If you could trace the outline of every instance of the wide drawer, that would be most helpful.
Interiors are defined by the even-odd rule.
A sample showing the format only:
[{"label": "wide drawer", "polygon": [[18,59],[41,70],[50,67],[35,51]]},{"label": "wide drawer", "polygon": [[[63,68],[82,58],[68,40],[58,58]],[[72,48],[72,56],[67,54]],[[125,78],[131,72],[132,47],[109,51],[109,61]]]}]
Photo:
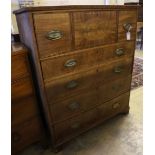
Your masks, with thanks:
[{"label": "wide drawer", "polygon": [[11,97],[12,101],[18,100],[25,97],[25,98],[31,95],[32,95],[34,90],[33,89],[32,82],[30,78],[31,77],[26,77],[28,78],[24,78],[13,83],[12,82],[11,89]]},{"label": "wide drawer", "polygon": [[98,54],[97,49],[88,49],[90,50],[86,50],[75,52],[77,53],[72,53],[55,57],[47,59],[41,60],[41,64],[43,73],[43,77],[45,81],[52,79],[59,76],[63,76],[68,74],[71,73],[76,73],[77,71],[81,71],[85,69],[87,69],[94,66],[98,64]]},{"label": "wide drawer", "polygon": [[92,90],[88,90],[85,92],[81,92],[79,95],[73,96],[66,100],[63,100],[54,104],[50,105],[50,110],[52,114],[54,123],[55,122],[58,122],[66,119],[73,116],[78,114],[83,111],[87,111],[92,108],[96,106],[98,103],[98,94],[96,90],[90,91]]},{"label": "wide drawer", "polygon": [[103,84],[99,84],[99,94],[98,92],[99,98],[99,104],[101,104],[108,100],[109,100],[120,95],[125,92],[130,91],[131,83],[131,75],[127,75],[129,76],[121,78],[114,80],[108,81],[108,82]]},{"label": "wide drawer", "polygon": [[43,133],[41,121],[40,122],[41,118],[39,116],[37,117],[35,117],[29,121],[23,123],[23,124],[16,126],[12,126],[11,140],[12,148],[12,153],[16,154],[18,152],[22,150],[29,145],[38,141],[42,139],[40,138],[43,137]]},{"label": "wide drawer", "polygon": [[95,10],[91,11],[85,11],[75,12],[73,13],[74,29],[75,47],[75,49],[79,49],[93,47],[101,45],[103,45],[116,42],[117,34],[116,14],[116,11],[106,11]]},{"label": "wide drawer", "polygon": [[38,114],[39,114],[38,106],[36,101],[35,96],[31,95],[33,96],[26,97],[18,101],[17,100],[14,104],[14,101],[12,101],[11,114],[11,119],[12,125],[17,125],[24,122],[25,121],[29,119],[30,119]]},{"label": "wide drawer", "polygon": [[132,72],[132,67],[133,59],[131,56],[130,58],[126,58],[117,60],[110,62],[109,62],[104,65],[100,65],[98,69],[97,78],[97,82],[101,83],[100,84],[113,79],[118,79],[122,77],[125,77],[131,74]]},{"label": "wide drawer", "polygon": [[11,63],[11,80],[14,81],[27,76],[29,74],[29,70],[28,65],[29,67],[28,63],[28,59],[26,55],[24,54],[26,53],[22,53],[17,55],[12,55],[11,60],[12,58]]},{"label": "wide drawer", "polygon": [[118,41],[123,41],[127,40],[127,34],[126,34],[129,30],[130,32],[130,39],[128,40],[135,40],[136,38],[136,33],[137,17],[137,11],[119,11],[119,15],[118,28]]},{"label": "wide drawer", "polygon": [[71,32],[70,27],[71,29],[70,22],[70,18],[69,13],[47,13],[43,14],[34,14],[34,19],[35,31],[38,44],[38,47],[40,58],[46,57],[51,55],[58,54],[70,51],[71,49]]},{"label": "wide drawer", "polygon": [[[93,127],[105,120],[117,114],[122,112],[122,113],[127,111],[129,108],[128,102],[129,100],[129,93],[125,94],[124,94],[115,99],[105,103],[99,106],[94,109],[84,113],[82,113],[78,116],[63,122],[55,125],[54,127],[56,136],[56,143],[57,145],[63,143],[63,142],[68,140]],[[109,116],[108,114],[109,112]]]},{"label": "wide drawer", "polygon": [[45,85],[46,92],[48,100],[49,103],[51,104],[55,102],[55,101],[60,99],[65,98],[72,95],[73,94],[75,94],[82,90],[88,89],[94,89],[92,88],[96,87],[96,81],[93,79],[96,79],[97,75],[96,74],[97,71],[95,69],[87,72],[82,72],[78,74],[73,74],[75,75],[68,76],[65,78],[61,78],[54,80],[50,82],[46,82]]}]

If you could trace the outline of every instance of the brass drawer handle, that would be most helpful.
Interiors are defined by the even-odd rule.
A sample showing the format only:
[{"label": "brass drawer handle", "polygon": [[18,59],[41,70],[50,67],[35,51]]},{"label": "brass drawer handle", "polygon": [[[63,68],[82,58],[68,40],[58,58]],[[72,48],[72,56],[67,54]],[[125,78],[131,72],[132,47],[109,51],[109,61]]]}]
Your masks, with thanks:
[{"label": "brass drawer handle", "polygon": [[123,71],[122,67],[118,66],[119,67],[115,67],[114,70],[115,73],[121,73]]},{"label": "brass drawer handle", "polygon": [[71,125],[71,128],[73,129],[77,129],[81,126],[80,125],[79,123],[75,123]]},{"label": "brass drawer handle", "polygon": [[132,28],[132,25],[129,23],[127,23],[123,25],[123,27],[126,32],[130,32]]},{"label": "brass drawer handle", "polygon": [[66,86],[67,89],[73,89],[77,87],[78,85],[79,84],[75,81],[70,81]]},{"label": "brass drawer handle", "polygon": [[78,102],[73,102],[69,104],[68,107],[71,111],[72,111],[76,110],[80,108],[80,106]]},{"label": "brass drawer handle", "polygon": [[78,62],[74,59],[69,59],[71,60],[67,60],[65,64],[63,65],[68,68],[73,67],[75,67],[77,63]]},{"label": "brass drawer handle", "polygon": [[112,107],[114,108],[112,109],[116,109],[120,107],[120,103],[114,103]]},{"label": "brass drawer handle", "polygon": [[52,40],[56,40],[61,39],[63,35],[61,31],[57,30],[53,30],[49,32],[48,33],[46,36],[47,39]]},{"label": "brass drawer handle", "polygon": [[115,52],[117,56],[120,56],[124,55],[124,51],[123,48],[120,48],[115,51]]}]

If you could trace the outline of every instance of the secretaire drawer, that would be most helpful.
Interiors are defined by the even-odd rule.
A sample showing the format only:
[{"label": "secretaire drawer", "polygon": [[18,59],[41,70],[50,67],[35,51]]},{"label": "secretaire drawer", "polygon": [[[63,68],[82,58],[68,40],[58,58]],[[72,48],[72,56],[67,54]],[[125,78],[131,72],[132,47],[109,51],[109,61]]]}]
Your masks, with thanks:
[{"label": "secretaire drawer", "polygon": [[50,105],[50,110],[52,114],[54,122],[58,122],[66,119],[73,116],[78,114],[82,111],[87,111],[91,108],[95,107],[98,103],[98,94],[96,90],[89,90],[89,88],[86,92],[83,91],[79,94],[78,95],[76,94],[73,96],[69,96],[71,97],[65,100],[62,100],[54,104]]},{"label": "secretaire drawer", "polygon": [[81,71],[85,69],[87,69],[88,71],[89,68],[94,66],[98,64],[98,52],[95,50],[97,49],[88,49],[90,50],[79,51],[73,54],[73,53],[68,54],[59,56],[41,60],[41,64],[43,73],[43,77],[45,81],[51,79],[52,79],[59,76],[66,75],[70,73],[76,73],[77,71]]},{"label": "secretaire drawer", "polygon": [[61,100],[59,99],[70,97],[72,95],[77,93],[82,90],[90,89],[94,89],[96,86],[96,81],[93,79],[96,79],[97,75],[96,74],[97,71],[95,70],[91,70],[87,72],[81,72],[80,74],[76,74],[69,76],[65,78],[60,78],[50,82],[46,82],[45,84],[45,88],[48,100],[50,104],[51,104],[57,100]]},{"label": "secretaire drawer", "polygon": [[14,101],[12,101],[11,114],[11,119],[12,125],[17,125],[26,121],[39,114],[39,112],[38,105],[36,101],[35,96],[31,95],[33,96],[29,96],[22,99],[18,101],[17,100],[14,104]]},{"label": "secretaire drawer", "polygon": [[131,57],[129,58],[120,59],[104,64],[106,65],[100,65],[100,68],[99,66],[97,76],[98,81],[100,84],[113,79],[117,79],[123,77],[125,77],[131,74],[132,72],[132,68],[133,58]]},{"label": "secretaire drawer", "polygon": [[70,28],[71,28],[70,24],[70,20],[69,13],[46,13],[42,14],[34,14],[34,21],[36,37],[37,38],[39,54],[41,58],[56,54],[67,52],[71,50],[71,32]]},{"label": "secretaire drawer", "polygon": [[95,10],[91,11],[86,11],[74,12],[73,15],[74,25],[75,45],[75,49],[79,49],[93,47],[106,44],[112,43],[116,42],[117,34],[116,15],[116,11],[106,11]]},{"label": "secretaire drawer", "polygon": [[[137,19],[137,11],[119,11],[119,15],[118,30],[118,41],[133,40],[137,39],[136,38],[136,29],[137,21],[136,23]],[[129,39],[127,39],[127,34],[125,33],[130,32],[130,35],[128,35]]]},{"label": "secretaire drawer", "polygon": [[12,53],[11,62],[11,81],[14,81],[19,79],[23,77],[27,77],[25,76],[29,75],[28,60],[27,55],[26,57],[25,53],[20,53],[22,54],[14,55]]}]

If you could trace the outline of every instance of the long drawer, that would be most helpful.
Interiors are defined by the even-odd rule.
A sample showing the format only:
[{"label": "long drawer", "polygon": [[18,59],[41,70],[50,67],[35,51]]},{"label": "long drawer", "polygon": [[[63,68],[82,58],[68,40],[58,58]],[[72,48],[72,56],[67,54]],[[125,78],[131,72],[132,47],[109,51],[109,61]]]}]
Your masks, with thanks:
[{"label": "long drawer", "polygon": [[132,56],[134,52],[133,46],[133,42],[130,42],[126,44],[119,43],[121,44],[114,44],[111,46],[104,46],[95,48],[91,48],[86,50],[76,51],[75,53],[71,53],[54,57],[43,59],[42,58],[41,63],[43,75],[44,80],[47,81],[51,80],[57,77],[61,77],[62,76],[67,75],[78,72],[83,70],[88,69],[92,67],[97,65],[106,63],[108,61],[114,60],[119,58],[123,58],[128,56]]},{"label": "long drawer", "polygon": [[82,113],[78,116],[63,122],[55,125],[54,127],[56,136],[56,143],[57,145],[62,143],[75,136],[90,128],[95,126],[106,119],[115,115],[119,113],[120,112],[126,112],[129,108],[128,102],[129,100],[129,92],[128,92],[114,99],[99,106],[94,109],[89,111],[85,113]]},{"label": "long drawer", "polygon": [[17,101],[12,101],[11,114],[11,121],[13,126],[16,125],[20,124],[26,121],[39,114],[39,111],[37,102],[34,96],[32,95],[27,97],[25,97]]},{"label": "long drawer", "polygon": [[16,154],[16,153],[20,151],[31,144],[40,140],[43,136],[43,134],[44,134],[42,129],[43,129],[42,125],[40,120],[41,120],[40,116],[37,116],[28,121],[24,122],[20,125],[16,126],[12,126],[11,136],[12,146],[12,153]]}]

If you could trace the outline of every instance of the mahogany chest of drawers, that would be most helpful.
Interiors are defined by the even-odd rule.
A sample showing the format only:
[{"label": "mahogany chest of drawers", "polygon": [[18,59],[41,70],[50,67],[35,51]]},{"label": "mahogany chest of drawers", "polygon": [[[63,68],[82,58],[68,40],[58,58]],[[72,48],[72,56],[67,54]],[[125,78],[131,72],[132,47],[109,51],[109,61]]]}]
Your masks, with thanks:
[{"label": "mahogany chest of drawers", "polygon": [[134,55],[136,34],[137,10],[137,6],[60,6],[58,7],[43,7],[25,8],[15,11],[19,29],[21,40],[31,51],[31,55],[36,74],[44,111],[51,135],[52,142],[54,147],[57,148],[67,141],[85,131],[101,123],[105,120],[121,113],[129,113],[129,104],[130,88]]},{"label": "mahogany chest of drawers", "polygon": [[11,83],[11,102],[12,100],[11,107],[11,120],[12,128],[11,126],[12,146],[12,153],[15,154],[21,151],[28,146],[33,143],[40,141],[42,141],[44,133],[43,126],[40,115],[40,113],[37,101],[33,83],[28,59],[28,54],[27,50],[24,46],[19,43],[15,43],[13,44],[12,45],[12,51],[11,56],[12,54],[11,60],[12,58],[11,66],[12,72]]}]

